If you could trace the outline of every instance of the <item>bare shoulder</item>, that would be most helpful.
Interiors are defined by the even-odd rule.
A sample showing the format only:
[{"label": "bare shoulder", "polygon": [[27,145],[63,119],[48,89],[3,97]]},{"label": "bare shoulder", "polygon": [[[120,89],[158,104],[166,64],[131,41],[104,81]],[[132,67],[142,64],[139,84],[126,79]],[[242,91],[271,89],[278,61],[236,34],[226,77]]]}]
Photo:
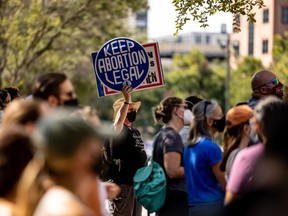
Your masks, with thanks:
[{"label": "bare shoulder", "polygon": [[51,188],[44,194],[37,206],[33,216],[57,216],[64,215],[79,216],[90,215],[87,210],[76,196],[68,190],[62,187],[58,187],[56,186]]}]

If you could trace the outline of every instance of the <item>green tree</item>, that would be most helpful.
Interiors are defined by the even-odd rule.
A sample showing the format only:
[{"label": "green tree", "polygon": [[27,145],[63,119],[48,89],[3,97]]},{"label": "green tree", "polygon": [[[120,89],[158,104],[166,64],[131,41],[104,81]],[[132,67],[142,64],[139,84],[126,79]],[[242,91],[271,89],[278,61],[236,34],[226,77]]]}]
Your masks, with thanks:
[{"label": "green tree", "polygon": [[124,36],[130,36],[132,32],[128,25],[126,18],[130,13],[147,7],[147,1],[137,0],[114,0],[112,1],[102,0],[5,0],[0,0],[0,85],[18,85],[26,86],[36,74],[43,73],[49,71],[60,71],[65,72],[72,76],[81,74],[83,77],[93,73],[92,67],[84,71],[82,65],[91,65],[90,53],[99,49],[104,42],[119,35]]},{"label": "green tree", "polygon": [[273,49],[273,60],[272,69],[275,74],[279,77],[284,86],[284,92],[285,100],[288,100],[288,74],[287,70],[288,66],[288,32],[285,32],[283,36],[277,35],[276,34]]},{"label": "green tree", "polygon": [[[255,18],[255,14],[253,11],[254,8],[260,8],[264,7],[264,1],[262,0],[214,0],[172,0],[178,14],[176,20],[176,35],[190,19],[191,16],[194,21],[198,21],[201,25],[202,28],[208,26],[207,21],[208,23],[208,17],[213,15],[220,11],[225,12],[229,12],[235,15],[237,14],[246,15],[247,17],[247,21],[252,22],[256,22]],[[237,19],[234,19],[235,28],[239,31],[239,23],[237,23]]]},{"label": "green tree", "polygon": [[224,108],[224,94],[225,88],[224,84],[225,76],[225,68],[221,65],[213,64],[209,64],[204,55],[204,54],[195,49],[190,53],[185,55],[175,54],[173,58],[174,69],[166,75],[167,86],[168,90],[172,90],[177,96],[184,98],[191,94],[195,94],[199,95],[204,98],[211,99],[216,99]]},{"label": "green tree", "polygon": [[253,58],[254,57],[248,56],[238,63],[236,71],[233,71],[231,75],[230,88],[230,101],[232,106],[233,106],[239,102],[243,101],[247,101],[251,96],[251,78],[255,72],[259,71],[264,68],[263,67],[261,60]]}]

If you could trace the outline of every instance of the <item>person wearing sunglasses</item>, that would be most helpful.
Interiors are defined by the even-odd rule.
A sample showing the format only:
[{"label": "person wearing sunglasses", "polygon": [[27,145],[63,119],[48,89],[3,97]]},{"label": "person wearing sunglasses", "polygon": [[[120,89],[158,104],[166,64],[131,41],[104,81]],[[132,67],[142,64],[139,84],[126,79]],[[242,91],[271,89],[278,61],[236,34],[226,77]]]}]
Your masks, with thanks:
[{"label": "person wearing sunglasses", "polygon": [[46,101],[49,105],[50,107],[67,106],[74,107],[78,107],[78,102],[77,95],[75,91],[72,83],[64,73],[60,73],[52,72],[53,73],[49,73],[43,74],[37,77],[34,81],[32,89],[32,94],[34,99],[38,99]]},{"label": "person wearing sunglasses", "polygon": [[283,98],[283,85],[280,81],[278,77],[271,71],[267,70],[262,70],[260,71],[255,73],[252,77],[251,83],[252,91],[252,97],[249,99],[248,104],[253,109],[260,99],[265,97],[269,95],[274,95],[281,99]]}]

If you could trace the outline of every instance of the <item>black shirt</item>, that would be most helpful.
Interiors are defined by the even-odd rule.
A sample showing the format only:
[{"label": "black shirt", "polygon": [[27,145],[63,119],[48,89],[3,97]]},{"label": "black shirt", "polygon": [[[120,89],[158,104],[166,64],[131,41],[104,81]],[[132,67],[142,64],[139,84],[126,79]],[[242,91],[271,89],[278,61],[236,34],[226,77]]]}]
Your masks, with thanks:
[{"label": "black shirt", "polygon": [[110,170],[110,178],[116,183],[133,185],[133,178],[137,170],[138,169],[144,166],[146,161],[147,157],[146,153],[144,149],[144,143],[141,137],[140,133],[137,129],[133,127],[129,128],[125,125],[124,125],[122,130],[118,137],[113,139],[112,144],[112,153],[110,149],[113,160],[113,164]]},{"label": "black shirt", "polygon": [[[179,165],[183,166],[183,156],[184,148],[181,137],[177,131],[176,131],[172,128],[163,128],[156,136],[154,141],[153,152],[153,160],[158,163],[160,164],[160,165],[164,170],[166,172],[164,166],[164,154],[171,152],[178,152],[181,156],[181,164]],[[173,179],[169,178],[166,174],[167,182],[167,185],[168,189],[172,190],[176,190],[186,192],[186,187],[185,178],[177,179]]]}]

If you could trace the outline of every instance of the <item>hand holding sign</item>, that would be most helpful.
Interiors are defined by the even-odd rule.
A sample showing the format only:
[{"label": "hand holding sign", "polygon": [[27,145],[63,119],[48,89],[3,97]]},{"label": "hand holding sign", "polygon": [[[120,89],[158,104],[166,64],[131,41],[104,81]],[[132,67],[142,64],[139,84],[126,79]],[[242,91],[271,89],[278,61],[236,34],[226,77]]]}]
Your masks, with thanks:
[{"label": "hand holding sign", "polygon": [[126,102],[130,103],[131,101],[131,94],[133,90],[130,86],[124,85],[123,84],[122,92],[123,98],[124,96],[125,102]]},{"label": "hand holding sign", "polygon": [[116,38],[109,41],[103,45],[103,46],[97,54],[95,61],[95,70],[98,77],[104,85],[114,90],[118,91],[122,90],[123,83],[126,84],[130,84],[132,88],[136,88],[143,82],[147,75],[149,71],[149,65],[148,56],[144,48],[137,42],[131,39],[125,38]]},{"label": "hand holding sign", "polygon": [[[133,87],[133,91],[136,91],[164,86],[165,86],[164,76],[160,57],[158,43],[154,42],[152,43],[144,44],[142,45],[148,57],[149,66],[149,70],[146,77],[141,84],[134,88],[132,82],[128,79],[123,79],[122,85],[128,85]],[[106,77],[102,74],[98,75],[99,69],[97,72],[97,64],[99,63],[96,59],[98,52],[92,52],[91,55],[93,63],[94,72],[95,72],[98,95],[100,97],[117,94],[121,92],[121,82],[117,85],[117,90],[111,88],[104,83],[111,82],[110,80],[105,81]],[[126,52],[131,51],[135,44],[127,42],[125,46],[122,41],[118,41],[116,44],[115,41],[112,45],[102,46],[105,47],[105,52],[106,56],[111,56],[110,60],[99,60],[109,65],[107,66],[102,66],[103,74],[106,68],[114,67],[115,69],[114,57],[112,58],[113,54],[118,56],[121,53],[125,55]],[[121,60],[117,64],[121,66],[123,65],[123,59],[118,57],[116,60]],[[99,78],[101,75],[104,80],[103,81]],[[132,68],[130,72],[135,72]],[[113,65],[110,64],[111,60],[113,62]],[[129,77],[133,77],[133,74],[128,76]],[[108,76],[109,80],[111,78]],[[115,39],[110,41],[117,40]],[[117,82],[117,76],[116,79]]]}]

